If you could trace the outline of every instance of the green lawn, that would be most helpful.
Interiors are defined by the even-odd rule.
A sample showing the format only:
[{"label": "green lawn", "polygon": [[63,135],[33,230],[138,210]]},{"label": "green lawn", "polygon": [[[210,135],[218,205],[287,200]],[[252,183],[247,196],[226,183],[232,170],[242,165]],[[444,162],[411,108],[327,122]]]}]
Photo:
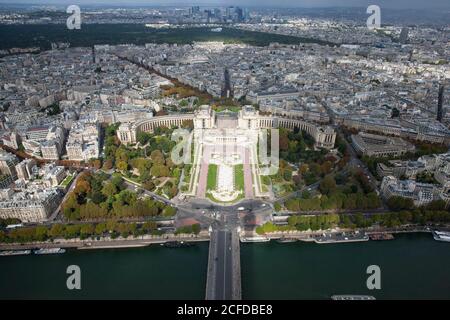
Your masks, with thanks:
[{"label": "green lawn", "polygon": [[239,165],[234,166],[235,186],[235,189],[238,190],[244,190],[244,179],[243,164],[239,164]]},{"label": "green lawn", "polygon": [[74,175],[68,175],[61,183],[60,185],[64,187],[66,187],[71,183],[74,178]]},{"label": "green lawn", "polygon": [[207,190],[215,190],[217,185],[217,174],[218,166],[214,164],[210,164],[208,167],[207,184]]}]

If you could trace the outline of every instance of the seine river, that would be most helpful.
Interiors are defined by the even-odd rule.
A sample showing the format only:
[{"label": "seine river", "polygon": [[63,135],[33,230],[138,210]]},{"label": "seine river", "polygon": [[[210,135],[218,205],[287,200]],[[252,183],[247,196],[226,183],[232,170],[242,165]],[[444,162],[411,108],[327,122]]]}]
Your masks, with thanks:
[{"label": "seine river", "polygon": [[[450,244],[433,240],[430,234],[397,235],[395,240],[389,241],[337,244],[325,244],[303,243],[279,244],[275,242],[241,245],[242,287],[244,299],[329,299],[332,294],[370,294],[379,299],[418,299],[423,298],[450,299]],[[204,299],[208,253],[208,243],[204,242],[185,248],[169,249],[156,245],[144,248],[89,250],[70,250],[62,255],[0,257],[0,299],[28,298],[85,299]],[[78,265],[81,269],[81,290],[70,291],[66,287],[66,268],[70,265]],[[381,290],[368,290],[366,286],[366,268],[370,265],[378,265],[381,270]]]}]

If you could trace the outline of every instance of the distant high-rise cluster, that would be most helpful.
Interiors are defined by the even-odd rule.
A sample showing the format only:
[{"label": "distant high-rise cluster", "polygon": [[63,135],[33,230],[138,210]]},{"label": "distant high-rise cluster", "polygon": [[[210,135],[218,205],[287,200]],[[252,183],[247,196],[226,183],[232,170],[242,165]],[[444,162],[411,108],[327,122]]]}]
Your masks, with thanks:
[{"label": "distant high-rise cluster", "polygon": [[191,19],[198,20],[205,20],[210,23],[228,23],[243,22],[247,20],[249,16],[248,11],[249,10],[238,7],[231,6],[224,8],[217,8],[207,9],[201,10],[199,6],[194,6],[189,9],[189,15]]}]

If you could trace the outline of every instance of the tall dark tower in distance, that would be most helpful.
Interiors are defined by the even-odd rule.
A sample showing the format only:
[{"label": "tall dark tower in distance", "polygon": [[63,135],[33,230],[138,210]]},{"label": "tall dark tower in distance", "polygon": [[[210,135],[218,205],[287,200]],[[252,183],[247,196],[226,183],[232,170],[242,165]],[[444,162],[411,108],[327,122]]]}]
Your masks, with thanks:
[{"label": "tall dark tower in distance", "polygon": [[409,29],[407,27],[403,27],[401,30],[401,32],[399,38],[400,43],[405,44],[408,42]]},{"label": "tall dark tower in distance", "polygon": [[443,116],[443,102],[444,96],[443,98],[444,92],[444,86],[445,85],[441,84],[439,86],[438,100],[437,111],[437,121],[442,122]]},{"label": "tall dark tower in distance", "polygon": [[221,97],[225,98],[229,98],[232,97],[233,94],[231,84],[230,74],[228,68],[225,68],[224,73],[224,82],[222,88]]}]

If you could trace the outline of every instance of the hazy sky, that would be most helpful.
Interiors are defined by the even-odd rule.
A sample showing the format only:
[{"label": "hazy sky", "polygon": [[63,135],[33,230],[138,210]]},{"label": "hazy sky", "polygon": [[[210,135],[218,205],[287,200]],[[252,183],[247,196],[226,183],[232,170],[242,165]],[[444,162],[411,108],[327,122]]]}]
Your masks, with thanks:
[{"label": "hazy sky", "polygon": [[376,4],[381,7],[402,9],[413,8],[413,9],[440,8],[450,9],[450,0],[359,0],[130,0],[128,1],[122,0],[48,0],[0,0],[0,3],[28,4],[72,4],[87,5],[100,4],[123,5],[169,5],[173,4],[184,5],[210,5],[225,6],[230,5],[253,6],[291,7],[321,7],[342,6],[351,7],[355,6],[360,7],[366,7],[370,4]]}]

